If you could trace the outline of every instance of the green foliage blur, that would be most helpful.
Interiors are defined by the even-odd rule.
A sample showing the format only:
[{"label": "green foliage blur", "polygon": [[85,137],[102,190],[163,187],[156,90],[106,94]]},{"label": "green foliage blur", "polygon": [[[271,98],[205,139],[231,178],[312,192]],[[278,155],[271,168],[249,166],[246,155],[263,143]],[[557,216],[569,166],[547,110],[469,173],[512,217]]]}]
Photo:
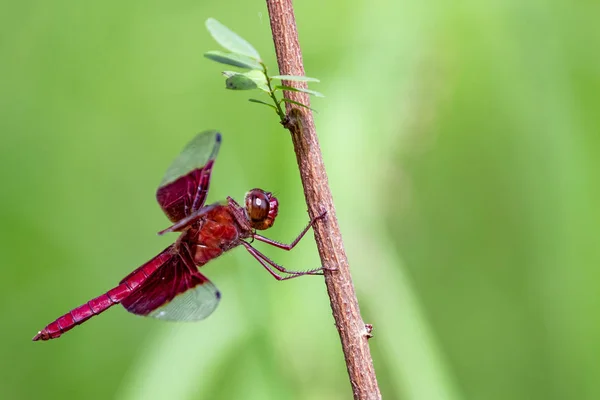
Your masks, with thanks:
[{"label": "green foliage blur", "polygon": [[[312,100],[323,153],[364,319],[375,326],[371,347],[380,385],[385,399],[600,399],[600,247],[597,243],[600,220],[600,55],[599,2],[519,1],[417,2],[374,1],[324,2],[314,0],[294,2],[307,75],[322,79],[311,87],[328,95]],[[74,2],[2,2],[0,17],[0,214],[1,288],[0,399],[349,399],[351,392],[322,277],[309,277],[278,283],[240,248],[202,268],[222,291],[221,306],[205,322],[174,324],[133,316],[118,306],[53,341],[31,343],[31,337],[53,319],[116,285],[121,278],[165,248],[177,236],[159,237],[154,233],[170,225],[153,198],[165,169],[189,139],[202,130],[215,128],[223,131],[223,144],[214,169],[209,202],[231,195],[238,200],[253,186],[275,191],[281,201],[280,214],[268,237],[289,242],[308,220],[291,140],[270,109],[247,102],[247,94],[225,90],[220,66],[202,57],[216,46],[203,24],[208,17],[215,17],[254,44],[274,74],[278,71],[264,2],[134,1]],[[291,269],[308,269],[320,266],[313,238],[289,253],[259,245],[270,257]]]}]

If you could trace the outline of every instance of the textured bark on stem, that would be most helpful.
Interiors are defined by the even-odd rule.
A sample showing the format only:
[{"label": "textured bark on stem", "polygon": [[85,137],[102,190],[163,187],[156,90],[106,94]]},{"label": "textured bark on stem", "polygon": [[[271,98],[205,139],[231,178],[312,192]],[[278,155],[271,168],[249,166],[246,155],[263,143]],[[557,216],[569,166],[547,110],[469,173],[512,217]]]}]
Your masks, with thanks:
[{"label": "textured bark on stem", "polygon": [[[368,343],[372,327],[367,327],[362,320],[337,220],[311,110],[287,103],[286,108],[288,119],[284,125],[290,131],[296,154],[310,218],[320,215],[323,210],[327,210],[327,214],[323,220],[315,224],[314,229],[315,238],[322,263],[325,268],[325,280],[337,329],[339,333],[352,388],[355,399],[380,399],[381,395],[378,386]],[[301,51],[299,44],[293,8],[291,0],[266,0],[280,74],[285,75],[304,75],[304,70]],[[284,97],[309,106],[309,95],[304,93],[286,91]],[[307,83],[283,81],[285,85],[306,88]]]}]

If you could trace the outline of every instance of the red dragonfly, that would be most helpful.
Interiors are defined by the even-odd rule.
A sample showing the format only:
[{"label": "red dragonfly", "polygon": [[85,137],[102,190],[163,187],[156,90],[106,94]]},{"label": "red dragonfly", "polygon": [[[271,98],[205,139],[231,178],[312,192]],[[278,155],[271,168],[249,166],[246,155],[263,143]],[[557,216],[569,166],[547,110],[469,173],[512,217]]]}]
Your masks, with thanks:
[{"label": "red dragonfly", "polygon": [[[305,271],[290,271],[279,265],[253,247],[248,241],[258,240],[285,250],[291,250],[302,238],[315,221],[324,216],[325,212],[312,220],[291,244],[284,244],[259,235],[256,231],[271,228],[278,213],[278,200],[272,193],[253,188],[246,195],[243,207],[230,197],[224,201],[205,206],[212,168],[221,143],[221,134],[215,131],[208,131],[199,134],[187,145],[168,169],[156,193],[157,201],[166,215],[175,224],[159,233],[182,232],[175,243],[125,277],[118,286],[74,309],[49,324],[34,336],[33,341],[54,339],[92,317],[101,313],[116,304],[122,304],[130,313],[173,321],[195,321],[204,319],[214,311],[220,299],[220,293],[214,284],[198,271],[199,267],[229,250],[242,244],[276,280],[285,280],[304,275],[322,275],[322,268]],[[283,276],[277,272],[288,274]]]}]

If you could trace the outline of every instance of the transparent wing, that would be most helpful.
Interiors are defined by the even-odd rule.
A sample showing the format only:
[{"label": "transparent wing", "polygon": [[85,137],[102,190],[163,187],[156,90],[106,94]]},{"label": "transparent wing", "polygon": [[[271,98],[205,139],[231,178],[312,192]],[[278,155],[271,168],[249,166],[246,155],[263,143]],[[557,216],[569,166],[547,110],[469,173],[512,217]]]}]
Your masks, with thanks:
[{"label": "transparent wing", "polygon": [[149,316],[163,320],[180,321],[194,321],[204,319],[216,309],[220,298],[220,294],[217,288],[203,275],[197,271],[195,266],[192,271],[183,260],[181,254],[174,254],[172,258],[166,262],[151,275],[137,288],[121,302],[127,311],[138,315]]},{"label": "transparent wing", "polygon": [[202,207],[205,201],[209,186],[211,171],[221,143],[221,134],[216,131],[206,131],[199,134],[190,141],[169,167],[156,193],[157,201],[169,219],[173,222],[177,222]]}]

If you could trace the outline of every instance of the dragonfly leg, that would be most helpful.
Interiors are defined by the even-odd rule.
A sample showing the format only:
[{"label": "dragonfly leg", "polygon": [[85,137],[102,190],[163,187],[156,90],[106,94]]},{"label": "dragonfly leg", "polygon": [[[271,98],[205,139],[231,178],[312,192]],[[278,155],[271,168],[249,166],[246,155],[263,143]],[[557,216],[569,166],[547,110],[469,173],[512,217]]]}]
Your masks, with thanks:
[{"label": "dragonfly leg", "polygon": [[292,243],[288,244],[282,243],[265,237],[261,235],[255,234],[254,233],[253,238],[262,242],[269,244],[273,246],[284,250],[289,251],[294,248],[307,232],[311,226],[313,226],[316,221],[320,219],[324,218],[327,213],[326,209],[319,215],[311,220],[307,226],[303,230],[296,238]]},{"label": "dragonfly leg", "polygon": [[[322,268],[315,269],[306,271],[292,271],[287,269],[271,260],[266,256],[254,248],[248,243],[244,241],[241,242],[250,254],[258,260],[261,264],[275,279],[280,280],[286,280],[305,275],[323,275]],[[272,268],[276,269],[276,270],[289,275],[284,277],[276,273]]]}]

